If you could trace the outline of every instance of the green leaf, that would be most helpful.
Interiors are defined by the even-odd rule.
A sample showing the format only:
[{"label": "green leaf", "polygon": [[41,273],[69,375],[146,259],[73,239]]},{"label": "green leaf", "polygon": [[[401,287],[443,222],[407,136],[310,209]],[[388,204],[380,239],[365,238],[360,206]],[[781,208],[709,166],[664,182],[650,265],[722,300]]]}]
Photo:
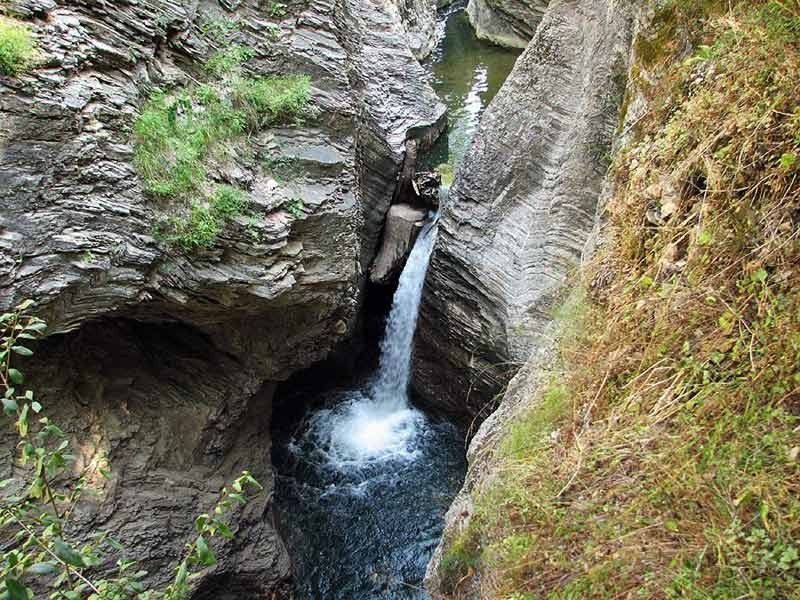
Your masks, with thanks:
[{"label": "green leaf", "polygon": [[221,521],[217,521],[217,530],[220,535],[226,539],[233,539],[234,535],[227,524]]},{"label": "green leaf", "polygon": [[669,520],[665,522],[665,528],[671,532],[678,532],[679,528],[677,522],[673,520]]},{"label": "green leaf", "polygon": [[39,413],[42,409],[42,405],[38,402],[34,401],[31,405],[32,410],[36,413]]},{"label": "green leaf", "polygon": [[216,559],[203,536],[198,536],[196,543],[196,554],[201,563],[206,566],[212,566],[216,564]]},{"label": "green leaf", "polygon": [[23,438],[27,437],[28,429],[28,414],[29,406],[28,404],[24,404],[18,418],[17,424],[20,436]]},{"label": "green leaf", "polygon": [[793,169],[797,163],[798,159],[797,154],[793,153],[784,153],[780,159],[780,164],[782,168],[788,171]]},{"label": "green leaf", "polygon": [[3,406],[3,410],[7,415],[11,415],[16,414],[18,409],[18,405],[16,401],[12,398],[3,398],[2,401]]},{"label": "green leaf", "polygon": [[20,356],[29,357],[33,355],[33,352],[27,348],[23,346],[12,346],[11,350]]},{"label": "green leaf", "polygon": [[24,381],[24,376],[19,370],[11,368],[8,372],[11,381],[16,384],[22,384]]},{"label": "green leaf", "polygon": [[202,514],[197,516],[195,520],[195,526],[198,533],[202,533],[207,523],[209,522],[210,518],[207,514]]},{"label": "green leaf", "polygon": [[7,594],[6,596],[8,600],[29,600],[28,590],[17,580],[10,576],[6,576],[5,581]]},{"label": "green leaf", "polygon": [[26,329],[32,330],[40,333],[44,332],[47,328],[47,324],[41,321],[30,323],[30,324],[26,326]]},{"label": "green leaf", "polygon": [[56,556],[68,564],[75,567],[81,568],[85,566],[82,556],[59,538],[54,539],[54,549]]},{"label": "green leaf", "polygon": [[188,575],[188,571],[187,566],[185,561],[180,564],[178,568],[175,580],[175,587],[182,587],[185,583]]},{"label": "green leaf", "polygon": [[57,563],[51,562],[40,562],[32,565],[26,570],[30,573],[37,575],[45,575],[55,573],[58,569]]}]

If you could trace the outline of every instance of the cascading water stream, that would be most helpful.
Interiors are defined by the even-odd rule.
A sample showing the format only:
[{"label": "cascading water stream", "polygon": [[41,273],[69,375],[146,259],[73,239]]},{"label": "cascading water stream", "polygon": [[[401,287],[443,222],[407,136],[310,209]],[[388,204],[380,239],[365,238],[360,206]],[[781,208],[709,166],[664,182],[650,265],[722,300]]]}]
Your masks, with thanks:
[{"label": "cascading water stream", "polygon": [[[422,230],[402,272],[380,344],[380,362],[376,371],[344,386],[296,402],[313,408],[299,420],[280,421],[283,409],[276,410],[273,461],[277,468],[276,499],[282,533],[293,562],[295,597],[299,600],[429,600],[421,585],[425,569],[442,531],[444,513],[461,485],[466,468],[462,435],[453,425],[430,418],[413,406],[409,388],[414,333],[425,276],[438,231],[434,218]],[[512,67],[516,54],[476,40],[460,3],[441,14],[443,38],[432,59],[427,65],[430,81],[449,109],[449,134],[441,138],[427,158],[429,165],[454,167],[466,151],[482,112]]]},{"label": "cascading water stream", "polygon": [[408,407],[408,387],[410,376],[413,341],[424,281],[437,233],[435,217],[421,232],[401,275],[381,344],[380,364],[374,387],[374,399],[388,409]]},{"label": "cascading water stream", "polygon": [[359,468],[370,462],[393,459],[410,459],[417,455],[412,443],[424,422],[424,416],[410,405],[408,396],[413,340],[424,280],[437,232],[435,219],[431,219],[421,231],[401,274],[381,343],[380,365],[376,375],[364,385],[351,391],[345,401],[331,408],[319,411],[310,420],[306,436],[324,455],[329,464],[340,469]]}]

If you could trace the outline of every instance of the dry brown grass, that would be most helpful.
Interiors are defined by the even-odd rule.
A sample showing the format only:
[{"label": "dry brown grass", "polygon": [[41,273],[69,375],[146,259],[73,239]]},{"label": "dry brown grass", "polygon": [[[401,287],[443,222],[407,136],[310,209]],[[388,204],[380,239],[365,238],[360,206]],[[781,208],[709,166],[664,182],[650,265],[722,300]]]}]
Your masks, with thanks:
[{"label": "dry brown grass", "polygon": [[650,598],[735,599],[800,599],[800,195],[800,3],[745,2],[714,13],[704,28],[705,43],[688,62],[652,59],[661,76],[652,89],[652,111],[639,125],[635,143],[617,157],[613,170],[618,190],[608,207],[610,243],[582,275],[588,289],[582,307],[567,318],[580,334],[568,337],[563,348],[564,376],[546,391],[529,414],[511,428],[500,452],[502,477],[476,495],[477,512],[468,531],[453,542],[444,565],[455,597],[463,574],[479,569],[487,597],[514,599]]}]

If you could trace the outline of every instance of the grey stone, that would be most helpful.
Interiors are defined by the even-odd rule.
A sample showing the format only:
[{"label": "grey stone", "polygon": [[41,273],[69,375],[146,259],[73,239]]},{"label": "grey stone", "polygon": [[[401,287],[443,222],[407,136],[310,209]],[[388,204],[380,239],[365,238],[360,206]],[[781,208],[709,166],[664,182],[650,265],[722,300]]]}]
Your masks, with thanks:
[{"label": "grey stone", "polygon": [[504,85],[484,115],[470,150],[459,170],[448,201],[443,206],[438,241],[426,280],[415,347],[414,386],[430,403],[453,412],[485,417],[496,404],[492,401],[528,357],[551,317],[554,301],[565,278],[579,264],[583,247],[594,225],[597,206],[612,141],[616,131],[631,42],[631,7],[609,5],[602,0],[570,0],[553,4]]},{"label": "grey stone", "polygon": [[476,32],[477,37],[502,46],[521,48],[525,48],[533,36],[551,0],[469,0],[467,11],[470,21]]},{"label": "grey stone", "polygon": [[[31,374],[47,405],[57,406],[66,428],[74,434],[80,461],[91,460],[96,446],[108,454],[113,480],[95,507],[86,507],[76,524],[78,536],[102,526],[120,532],[119,538],[144,560],[154,583],[166,580],[191,529],[193,516],[212,507],[222,484],[247,467],[262,477],[268,492],[237,518],[238,538],[224,547],[219,565],[198,580],[198,598],[283,597],[290,563],[271,521],[269,446],[270,394],[276,383],[326,357],[354,332],[363,290],[401,170],[408,162],[406,140],[428,144],[444,124],[444,109],[425,80],[415,54],[424,53],[433,24],[433,1],[311,0],[283,19],[278,37],[259,0],[218,3],[169,0],[51,2],[19,0],[40,44],[41,64],[21,78],[0,77],[0,311],[31,297],[51,327]],[[208,169],[212,178],[247,188],[251,215],[228,222],[212,249],[188,253],[170,249],[153,238],[153,225],[171,206],[146,197],[133,165],[132,125],[149,88],[186,83],[201,76],[201,65],[214,48],[199,32],[203,19],[221,13],[242,22],[235,40],[256,50],[248,68],[254,76],[291,72],[310,75],[313,112],[305,127],[262,131],[233,147],[229,159]],[[284,178],[261,165],[258,157],[293,156],[297,169]],[[285,201],[301,196],[302,211],[287,211]]]},{"label": "grey stone", "polygon": [[382,245],[370,270],[370,278],[373,283],[386,284],[401,271],[426,219],[427,211],[404,204],[395,204],[390,207],[385,224]]}]

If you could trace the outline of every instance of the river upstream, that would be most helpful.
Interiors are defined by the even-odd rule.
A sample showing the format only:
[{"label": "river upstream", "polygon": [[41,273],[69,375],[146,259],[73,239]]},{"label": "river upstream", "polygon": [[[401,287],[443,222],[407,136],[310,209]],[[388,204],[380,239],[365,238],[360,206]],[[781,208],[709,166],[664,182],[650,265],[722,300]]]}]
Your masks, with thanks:
[{"label": "river upstream", "polygon": [[[463,433],[449,423],[432,418],[414,407],[409,386],[414,331],[425,274],[436,239],[435,219],[422,231],[399,281],[380,346],[379,368],[340,388],[329,390],[302,403],[314,408],[291,423],[281,423],[274,440],[273,460],[278,472],[276,497],[279,519],[292,525],[283,534],[294,563],[296,598],[303,600],[416,599],[429,598],[421,587],[425,569],[442,531],[444,513],[461,485],[466,468]],[[432,85],[449,109],[450,132],[439,141],[426,160],[443,171],[446,180],[465,153],[478,124],[481,113],[502,85],[518,54],[480,42],[475,37],[461,7],[440,14],[440,43],[426,66]]]}]

